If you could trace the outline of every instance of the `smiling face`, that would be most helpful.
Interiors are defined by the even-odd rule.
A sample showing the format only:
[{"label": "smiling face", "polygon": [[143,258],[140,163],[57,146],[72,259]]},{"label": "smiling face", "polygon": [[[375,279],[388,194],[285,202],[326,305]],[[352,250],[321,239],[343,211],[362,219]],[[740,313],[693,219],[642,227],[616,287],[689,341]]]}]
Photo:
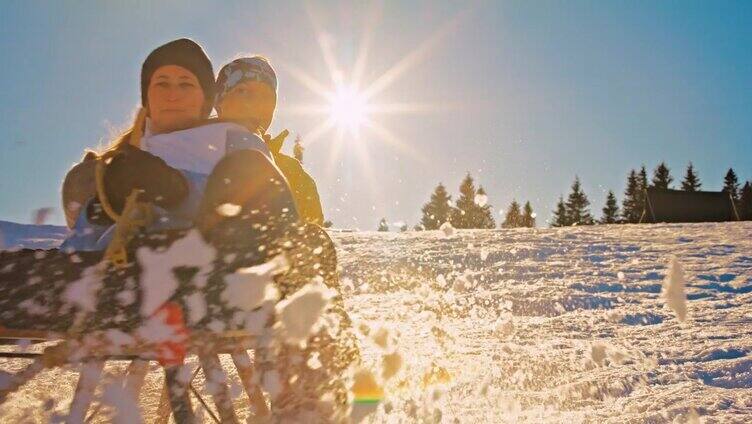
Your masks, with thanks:
[{"label": "smiling face", "polygon": [[156,134],[165,133],[188,128],[197,124],[201,118],[204,105],[204,93],[195,75],[185,68],[175,65],[168,65],[158,68],[152,75],[148,88],[148,110],[151,121],[151,131]]},{"label": "smiling face", "polygon": [[237,84],[226,94],[221,98],[220,102],[217,106],[218,115],[220,119],[240,122],[250,130],[254,130],[259,127],[264,131],[268,129],[271,123],[276,105],[276,92],[265,83],[256,81],[247,80]]}]

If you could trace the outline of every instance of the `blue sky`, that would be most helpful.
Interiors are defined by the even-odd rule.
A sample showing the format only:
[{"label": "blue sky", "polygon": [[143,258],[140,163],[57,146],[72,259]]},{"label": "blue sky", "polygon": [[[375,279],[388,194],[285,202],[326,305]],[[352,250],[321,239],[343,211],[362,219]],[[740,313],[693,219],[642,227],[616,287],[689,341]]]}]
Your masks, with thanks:
[{"label": "blue sky", "polygon": [[306,150],[305,165],[317,181],[326,216],[338,226],[375,229],[379,218],[416,224],[422,206],[439,180],[456,196],[459,182],[468,170],[485,189],[495,210],[504,209],[512,199],[530,200],[543,225],[560,194],[566,194],[575,175],[579,175],[598,217],[608,189],[613,189],[620,200],[628,170],[644,164],[651,169],[664,159],[678,182],[688,161],[694,162],[706,190],[718,190],[729,166],[743,179],[752,179],[752,2],[591,1],[479,2],[467,6],[458,2],[308,2],[159,2],[25,2],[0,4],[0,120],[0,219],[28,222],[35,208],[56,207],[52,223],[63,223],[59,197],[61,179],[85,148],[107,143],[114,131],[126,127],[139,101],[139,74],[142,61],[155,46],[185,35],[202,43],[217,69],[239,53],[262,53],[276,66],[280,83],[280,111],[273,124],[273,133],[285,128],[305,137],[327,117],[293,114],[297,104],[323,104],[323,100],[294,77],[296,69],[329,87],[333,81],[317,40],[323,37],[346,80],[351,75],[367,26],[372,30],[363,80],[368,83],[395,69],[405,69],[371,101],[375,104],[421,104],[421,112],[378,114],[369,118],[396,136],[402,148],[365,129],[359,139],[347,136],[338,151],[335,132],[321,136]]}]

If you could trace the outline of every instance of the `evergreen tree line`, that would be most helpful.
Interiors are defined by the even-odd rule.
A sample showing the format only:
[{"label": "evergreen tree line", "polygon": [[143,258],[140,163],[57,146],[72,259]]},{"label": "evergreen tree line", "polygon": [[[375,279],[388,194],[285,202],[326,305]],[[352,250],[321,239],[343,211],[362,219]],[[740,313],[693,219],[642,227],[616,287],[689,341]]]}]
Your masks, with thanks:
[{"label": "evergreen tree line", "polygon": [[[451,224],[454,228],[465,229],[492,229],[496,227],[492,205],[488,203],[488,195],[481,185],[476,190],[474,178],[468,173],[459,186],[459,195],[455,203],[442,182],[438,184],[431,195],[429,201],[421,208],[422,214],[420,222],[414,226],[414,230],[437,230],[445,223]],[[504,221],[499,225],[503,228],[534,227],[536,216],[529,201],[522,206],[514,199],[506,212]],[[389,226],[386,219],[382,218],[379,222],[377,231],[389,231]],[[406,231],[408,226],[401,224],[399,230]]]},{"label": "evergreen tree line", "polygon": [[[645,188],[652,187],[667,189],[673,189],[672,184],[674,180],[666,163],[662,161],[654,170],[650,182],[644,165],[637,172],[634,168],[629,172],[623,200],[620,208],[613,191],[609,191],[602,212],[602,216],[597,222],[602,224],[625,223],[639,223],[645,207]],[[586,195],[582,190],[579,178],[576,176],[570,192],[565,202],[563,195],[559,198],[551,224],[554,227],[577,225],[591,225],[596,223],[589,210],[590,203]],[[752,181],[746,181],[744,185],[740,187],[739,179],[731,167],[725,175],[722,191],[728,192],[733,200],[740,218],[744,220],[752,220]],[[696,171],[690,161],[687,167],[679,189],[692,192],[701,190],[702,184]]]},{"label": "evergreen tree line", "polygon": [[[493,216],[493,207],[488,202],[488,196],[482,186],[475,188],[475,183],[469,172],[460,184],[459,195],[456,202],[452,203],[452,197],[447,191],[445,186],[441,183],[437,185],[429,200],[422,208],[422,215],[420,223],[415,226],[415,230],[433,230],[438,229],[446,222],[450,223],[454,228],[467,229],[492,229],[497,226]],[[514,199],[506,212],[505,219],[500,225],[504,228],[527,227],[535,227],[535,214],[530,203],[526,202],[523,207]]]}]

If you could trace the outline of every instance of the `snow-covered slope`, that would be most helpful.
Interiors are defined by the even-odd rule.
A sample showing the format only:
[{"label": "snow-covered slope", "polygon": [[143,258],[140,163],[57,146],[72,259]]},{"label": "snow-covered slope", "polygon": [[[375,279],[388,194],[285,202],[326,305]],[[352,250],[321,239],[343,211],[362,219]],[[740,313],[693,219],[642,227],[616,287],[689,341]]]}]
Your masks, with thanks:
[{"label": "snow-covered slope", "polygon": [[64,239],[68,232],[67,228],[63,226],[47,225],[37,225],[21,224],[5,221],[0,221],[0,248],[8,249],[19,248],[46,249],[56,247]]},{"label": "snow-covered slope", "polygon": [[[574,228],[473,231],[402,233],[333,233],[337,245],[346,305],[357,325],[366,364],[378,372],[386,354],[392,371],[401,357],[403,365],[395,376],[386,381],[387,399],[370,418],[371,422],[497,423],[502,422],[590,422],[595,423],[752,422],[752,223],[599,226]],[[3,420],[49,417],[53,410],[65,410],[74,390],[74,368],[44,372],[0,409]],[[149,374],[141,402],[146,417],[157,407],[161,376],[156,368]],[[18,370],[26,361],[0,360],[0,370]],[[108,371],[123,371],[124,363],[108,365]],[[676,318],[685,308],[687,316],[683,323]]]},{"label": "snow-covered slope", "polygon": [[[752,422],[752,223],[606,226],[538,230],[458,231],[450,239],[438,232],[395,234],[342,234],[337,237],[342,268],[350,291],[346,301],[355,319],[372,327],[385,326],[394,330],[394,347],[401,353],[406,365],[391,389],[391,413],[379,412],[374,422],[417,416],[427,418],[442,416],[442,422],[646,422],[688,422],[697,417],[713,418],[709,422]],[[662,288],[672,256],[684,272],[669,279],[674,291],[671,302],[686,298],[688,317],[682,324],[662,296]],[[444,368],[450,376],[447,383],[424,388],[419,383]],[[374,363],[383,352],[372,343],[363,344]],[[686,290],[676,296],[677,278],[686,283]]]}]

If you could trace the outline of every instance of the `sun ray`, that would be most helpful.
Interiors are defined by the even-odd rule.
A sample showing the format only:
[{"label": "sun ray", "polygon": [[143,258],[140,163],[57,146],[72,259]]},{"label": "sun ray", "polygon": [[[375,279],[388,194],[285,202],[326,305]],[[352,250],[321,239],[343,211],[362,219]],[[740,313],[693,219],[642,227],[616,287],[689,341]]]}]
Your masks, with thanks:
[{"label": "sun ray", "polygon": [[316,40],[318,44],[330,77],[334,86],[341,84],[343,77],[343,73],[337,62],[336,58],[332,50],[332,38],[330,34],[323,30],[315,11],[310,3],[306,1],[306,11],[314,31]]},{"label": "sun ray", "polygon": [[380,189],[381,186],[377,183],[377,179],[374,172],[367,149],[367,143],[358,142],[351,144],[361,168],[363,174],[367,183],[369,191],[369,198],[373,200],[375,204],[383,205],[383,193]]},{"label": "sun ray", "polygon": [[444,103],[440,104],[432,103],[414,103],[398,102],[396,103],[376,103],[367,107],[367,111],[369,115],[408,114],[424,114],[447,112],[460,109],[460,104]]},{"label": "sun ray", "polygon": [[326,105],[318,103],[314,104],[297,104],[282,106],[278,107],[278,113],[282,115],[303,116],[320,115],[324,115],[329,112],[330,108]]},{"label": "sun ray", "polygon": [[323,84],[305,72],[289,62],[277,61],[278,66],[288,73],[297,81],[312,92],[327,100],[331,95],[331,90]]},{"label": "sun ray", "polygon": [[367,60],[373,36],[373,31],[377,22],[380,20],[383,6],[381,2],[373,2],[366,16],[358,52],[352,71],[351,78],[352,83],[355,88],[360,89],[364,72],[365,72]]},{"label": "sun ray", "polygon": [[343,129],[339,128],[335,132],[336,136],[335,136],[333,141],[330,145],[329,158],[326,169],[330,171],[335,169],[338,160],[343,146],[342,145],[344,141],[344,133]]},{"label": "sun ray", "polygon": [[456,15],[435,31],[424,41],[416,48],[410,52],[386,71],[366,88],[363,93],[365,99],[370,99],[390,86],[407,71],[426,60],[435,49],[440,46],[440,42],[448,35],[457,29],[462,20],[469,14],[465,11]]},{"label": "sun ray", "polygon": [[329,118],[319,124],[305,134],[304,137],[307,146],[309,147],[317,142],[323,134],[327,133],[331,129],[334,127],[336,122],[333,118],[329,117]]},{"label": "sun ray", "polygon": [[423,164],[427,163],[425,157],[408,144],[402,141],[388,129],[371,120],[365,120],[363,125],[377,135],[381,140],[397,149]]}]

